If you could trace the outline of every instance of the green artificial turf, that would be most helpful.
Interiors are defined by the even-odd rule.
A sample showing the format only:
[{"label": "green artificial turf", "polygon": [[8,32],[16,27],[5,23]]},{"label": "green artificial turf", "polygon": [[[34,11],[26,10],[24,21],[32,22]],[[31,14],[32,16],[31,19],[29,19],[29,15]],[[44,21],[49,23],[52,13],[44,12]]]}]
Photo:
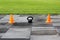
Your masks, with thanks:
[{"label": "green artificial turf", "polygon": [[55,14],[53,13],[58,14],[60,13],[60,0],[0,0],[0,14],[11,14],[9,13],[17,14],[46,14],[48,13]]}]

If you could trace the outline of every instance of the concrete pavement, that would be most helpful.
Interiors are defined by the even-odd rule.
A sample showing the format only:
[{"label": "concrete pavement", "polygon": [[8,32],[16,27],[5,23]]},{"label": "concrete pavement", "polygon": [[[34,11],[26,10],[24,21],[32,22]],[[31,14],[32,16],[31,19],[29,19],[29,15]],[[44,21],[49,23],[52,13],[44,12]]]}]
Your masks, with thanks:
[{"label": "concrete pavement", "polygon": [[[34,33],[33,34],[31,33],[32,35],[30,35],[30,38],[28,40],[40,40],[41,39],[41,40],[60,40],[60,36],[57,35],[57,33],[60,33],[60,27],[59,27],[59,30],[57,26],[60,26],[59,24],[60,24],[60,21],[59,20],[60,20],[60,16],[53,16],[51,17],[54,22],[52,24],[47,24],[45,22],[47,16],[33,16],[34,17],[33,23],[31,24],[28,23],[26,18],[27,18],[27,15],[26,16],[14,15],[14,18],[16,22],[16,24],[13,25],[10,25],[10,27],[9,27],[9,24],[7,24],[6,22],[8,22],[9,19],[9,15],[6,16],[0,20],[0,23],[6,23],[6,24],[0,24],[0,28],[3,28],[5,29],[8,28],[8,30],[7,30],[8,32],[5,33],[5,34],[1,35],[2,37],[1,38],[4,38],[6,34],[7,35],[7,33],[9,34],[6,38],[8,38],[8,36],[11,37],[12,36],[12,38],[16,37],[17,35],[15,36],[15,32],[13,30],[15,30],[16,29],[17,31],[16,33],[20,35],[24,35],[22,31],[24,31],[24,29],[26,29],[26,28],[31,28],[31,32],[33,32],[34,31]],[[10,28],[12,28],[12,30],[11,31],[13,31],[13,32],[11,32],[11,34],[9,33],[10,31],[9,32]],[[18,30],[20,30],[21,32],[19,33]],[[41,35],[41,34],[46,34],[46,35]],[[24,40],[25,38],[21,39]],[[38,33],[38,35],[35,34]],[[13,37],[12,35],[14,35]],[[42,17],[40,18],[40,17]],[[49,27],[47,28],[47,27]],[[14,28],[16,28],[14,29]],[[42,33],[40,34],[40,33]],[[48,35],[48,34],[50,34]],[[51,34],[53,34],[51,35]],[[19,38],[19,36],[18,37]],[[56,29],[57,29],[57,30]],[[25,32],[24,32],[25,33]],[[28,34],[28,33],[27,33]],[[28,38],[28,37],[27,37]]]}]

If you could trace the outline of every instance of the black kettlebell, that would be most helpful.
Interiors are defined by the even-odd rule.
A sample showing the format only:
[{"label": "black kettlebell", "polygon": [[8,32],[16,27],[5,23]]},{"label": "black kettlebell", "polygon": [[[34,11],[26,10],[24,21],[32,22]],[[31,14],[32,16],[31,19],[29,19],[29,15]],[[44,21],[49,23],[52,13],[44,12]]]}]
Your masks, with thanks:
[{"label": "black kettlebell", "polygon": [[29,16],[27,17],[28,23],[32,23],[33,17],[31,16]]}]

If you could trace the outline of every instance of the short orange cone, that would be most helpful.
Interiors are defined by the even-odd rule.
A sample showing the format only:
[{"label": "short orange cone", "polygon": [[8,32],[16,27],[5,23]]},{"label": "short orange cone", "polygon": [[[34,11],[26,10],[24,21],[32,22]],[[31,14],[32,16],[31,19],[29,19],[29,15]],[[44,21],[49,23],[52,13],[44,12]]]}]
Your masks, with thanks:
[{"label": "short orange cone", "polygon": [[50,15],[49,13],[46,21],[47,24],[51,24],[52,22],[50,16]]},{"label": "short orange cone", "polygon": [[10,14],[9,22],[10,24],[14,24],[15,22],[14,23],[14,18],[12,14]]}]

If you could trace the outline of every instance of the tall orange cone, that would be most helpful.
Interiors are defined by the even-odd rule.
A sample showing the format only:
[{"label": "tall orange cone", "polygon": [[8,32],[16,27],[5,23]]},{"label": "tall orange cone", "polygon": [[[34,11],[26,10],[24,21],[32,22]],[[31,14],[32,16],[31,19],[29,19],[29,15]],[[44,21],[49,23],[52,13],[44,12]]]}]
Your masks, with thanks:
[{"label": "tall orange cone", "polygon": [[9,22],[10,24],[14,24],[15,22],[14,23],[14,18],[12,14],[10,14]]},{"label": "tall orange cone", "polygon": [[50,16],[50,15],[49,13],[46,21],[47,24],[51,24],[52,22]]}]

